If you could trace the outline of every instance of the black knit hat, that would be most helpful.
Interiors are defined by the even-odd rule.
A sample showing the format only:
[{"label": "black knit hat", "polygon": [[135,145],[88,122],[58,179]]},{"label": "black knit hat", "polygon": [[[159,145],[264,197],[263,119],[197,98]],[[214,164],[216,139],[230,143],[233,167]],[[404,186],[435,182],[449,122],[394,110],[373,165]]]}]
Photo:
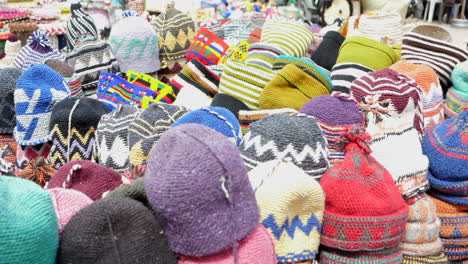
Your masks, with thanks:
[{"label": "black knit hat", "polygon": [[177,263],[177,256],[169,249],[167,238],[152,212],[139,202],[126,198],[116,198],[99,200],[81,210],[71,218],[63,230],[57,263],[78,263],[123,264],[145,263],[158,264],[168,264]]},{"label": "black knit hat", "polygon": [[211,106],[227,108],[230,111],[235,115],[238,120],[239,118],[239,111],[244,110],[248,111],[249,110],[250,110],[248,106],[244,103],[238,99],[232,96],[227,94],[223,94],[219,93],[213,99]]},{"label": "black knit hat", "polygon": [[345,41],[345,37],[338,32],[334,31],[330,31],[325,34],[322,41],[316,50],[311,57],[312,60],[320,66],[330,71],[335,64],[338,57],[339,51],[341,44]]},{"label": "black knit hat", "polygon": [[66,26],[67,28],[66,33],[67,45],[70,51],[76,47],[78,41],[82,38],[90,37],[93,38],[97,38],[98,34],[96,26],[93,18],[89,14],[85,12],[80,3],[75,3],[70,6],[71,15],[68,21]]},{"label": "black knit hat", "polygon": [[14,91],[16,87],[16,83],[22,73],[19,69],[13,68],[7,68],[0,70],[0,134],[12,134],[14,128],[16,124],[16,120],[14,100]]},{"label": "black knit hat", "polygon": [[127,198],[135,200],[140,202],[149,208],[150,208],[147,197],[144,184],[144,177],[140,177],[131,183],[122,185],[116,189],[108,193],[105,197],[105,199]]}]

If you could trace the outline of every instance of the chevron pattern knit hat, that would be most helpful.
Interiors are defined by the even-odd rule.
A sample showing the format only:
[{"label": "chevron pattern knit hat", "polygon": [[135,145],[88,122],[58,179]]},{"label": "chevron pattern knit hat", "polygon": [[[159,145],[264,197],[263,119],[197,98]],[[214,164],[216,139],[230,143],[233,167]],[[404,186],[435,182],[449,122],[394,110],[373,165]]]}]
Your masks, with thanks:
[{"label": "chevron pattern knit hat", "polygon": [[0,175],[11,176],[15,176],[16,166],[16,156],[17,146],[13,135],[9,134],[0,134]]},{"label": "chevron pattern knit hat", "polygon": [[69,51],[73,51],[76,47],[79,41],[85,38],[91,38],[95,39],[98,38],[98,32],[93,18],[84,10],[79,2],[71,4],[70,8],[71,14],[70,18],[67,20],[66,29],[65,35],[67,40],[67,44]]},{"label": "chevron pattern knit hat", "polygon": [[149,201],[168,237],[171,249],[176,253],[184,255],[197,257],[210,255],[232,247],[237,248],[240,240],[246,237],[258,226],[259,212],[254,193],[249,181],[246,170],[243,164],[238,148],[225,137],[212,129],[198,124],[185,124],[171,129],[162,136],[152,151],[145,174],[145,187]]},{"label": "chevron pattern knit hat", "polygon": [[416,256],[404,255],[403,258],[402,264],[444,264],[449,263],[447,257],[442,253],[440,253],[436,255],[426,256]]},{"label": "chevron pattern knit hat", "polygon": [[32,33],[28,40],[28,44],[21,48],[14,62],[14,66],[22,71],[24,71],[31,66],[36,64],[40,64],[44,63],[48,59],[55,59],[64,60],[63,56],[56,50],[52,47],[46,34],[44,31],[37,30]]},{"label": "chevron pattern knit hat", "polygon": [[288,157],[292,159],[292,162],[305,171],[309,175],[318,180],[329,167],[327,141],[323,135],[319,125],[315,119],[309,116],[302,114],[274,114],[263,118],[251,124],[248,131],[244,137],[240,147],[242,156],[247,168],[250,170],[257,166],[261,163],[273,160],[281,160]]},{"label": "chevron pattern knit hat", "polygon": [[126,72],[130,70],[142,73],[154,73],[160,69],[158,35],[154,29],[144,17],[130,16],[128,17],[124,17],[113,24],[109,40],[110,45],[122,72]]},{"label": "chevron pattern knit hat", "polygon": [[26,263],[49,264],[54,264],[59,242],[57,217],[55,213],[53,205],[48,193],[36,184],[30,181],[13,177],[0,176],[0,185],[2,186],[0,194],[0,207],[1,211],[0,220],[0,224],[2,228],[0,232],[0,239],[3,241],[0,247],[0,258],[3,263]]},{"label": "chevron pattern knit hat", "polygon": [[5,44],[4,50],[5,56],[4,58],[0,60],[0,69],[2,69],[8,67],[13,67],[17,55],[21,49],[21,42],[16,34],[10,33],[7,40]]},{"label": "chevron pattern knit hat", "polygon": [[14,132],[16,140],[20,145],[37,145],[49,141],[51,138],[49,134],[49,125],[52,112],[52,107],[57,103],[64,99],[69,97],[70,92],[68,84],[60,75],[49,67],[43,64],[39,64],[31,67],[24,72],[17,81],[16,88],[14,94],[16,117],[16,126]]},{"label": "chevron pattern knit hat", "polygon": [[349,94],[349,90],[353,81],[373,71],[373,70],[361,64],[355,63],[338,63],[333,66],[330,77],[332,81],[333,86],[332,90],[337,92],[341,92]]},{"label": "chevron pattern knit hat", "polygon": [[61,75],[69,85],[70,87],[71,98],[72,97],[80,98],[85,96],[84,95],[81,85],[81,80],[77,74],[75,72],[74,68],[70,65],[67,63],[60,60],[55,59],[51,59],[46,61],[45,61],[44,65],[45,64]]},{"label": "chevron pattern knit hat", "polygon": [[14,97],[14,93],[16,86],[17,81],[23,72],[15,68],[9,67],[10,68],[1,69],[0,72],[0,134],[12,134],[15,126],[16,117],[15,110]]},{"label": "chevron pattern knit hat", "polygon": [[261,212],[260,222],[272,235],[276,250],[278,263],[295,263],[308,260],[315,260],[320,242],[320,235],[322,227],[323,213],[325,202],[325,197],[320,184],[292,162],[291,159],[269,161],[261,164],[249,172],[249,179],[255,191],[256,198]]},{"label": "chevron pattern knit hat", "polygon": [[330,71],[335,64],[339,53],[340,47],[346,38],[337,31],[328,31],[324,36],[322,41],[311,57],[312,60],[319,65]]},{"label": "chevron pattern knit hat", "polygon": [[104,103],[92,98],[70,98],[57,103],[53,108],[50,123],[50,135],[52,139],[52,147],[49,155],[49,159],[56,169],[73,160],[97,160],[97,155],[96,129],[102,116],[110,112]]},{"label": "chevron pattern knit hat", "polygon": [[216,65],[222,56],[229,47],[229,45],[206,28],[201,28],[195,37],[193,42],[186,53],[187,62],[195,58],[199,60],[203,64],[208,66],[211,65]]},{"label": "chevron pattern knit hat", "polygon": [[307,29],[304,25],[298,23],[286,21],[278,21],[270,20],[264,24],[261,37],[261,41],[275,46],[286,52],[286,55],[300,58],[305,56],[307,52],[313,41],[313,35],[311,31]]},{"label": "chevron pattern knit hat", "polygon": [[114,55],[110,45],[106,42],[98,39],[87,39],[76,45],[75,49],[67,54],[66,61],[69,64],[74,68],[82,83],[82,88],[87,96],[95,94],[99,79],[99,75],[101,72],[118,73],[120,69],[118,62]]},{"label": "chevron pattern knit hat", "polygon": [[452,117],[457,115],[462,112],[464,108],[468,106],[468,61],[464,61],[463,63],[457,64],[452,72],[451,77],[452,83],[453,83],[452,87],[448,90],[445,103],[445,113],[448,117]]},{"label": "chevron pattern knit hat", "polygon": [[169,250],[167,239],[163,231],[151,211],[139,202],[126,198],[117,198],[98,201],[83,209],[73,216],[65,228],[60,243],[60,249],[58,253],[58,263],[131,263],[177,264],[177,256]]}]

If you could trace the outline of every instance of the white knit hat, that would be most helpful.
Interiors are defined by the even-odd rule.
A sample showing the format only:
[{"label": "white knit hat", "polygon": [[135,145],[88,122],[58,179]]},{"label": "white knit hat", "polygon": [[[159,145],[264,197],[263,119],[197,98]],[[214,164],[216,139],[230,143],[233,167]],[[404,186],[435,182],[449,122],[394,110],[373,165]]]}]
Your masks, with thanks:
[{"label": "white knit hat", "polygon": [[403,36],[403,30],[402,19],[400,15],[396,13],[380,13],[376,14],[363,14],[359,19],[358,31],[355,31],[355,35],[363,36],[381,42],[385,43],[391,46],[401,44]]}]

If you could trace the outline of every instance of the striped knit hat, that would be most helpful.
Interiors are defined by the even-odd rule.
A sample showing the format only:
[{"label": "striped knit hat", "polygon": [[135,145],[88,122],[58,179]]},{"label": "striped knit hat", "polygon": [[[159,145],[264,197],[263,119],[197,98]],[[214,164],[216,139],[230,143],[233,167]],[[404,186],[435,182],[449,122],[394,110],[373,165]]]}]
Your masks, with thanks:
[{"label": "striped knit hat", "polygon": [[193,42],[188,50],[187,49],[186,56],[187,60],[189,61],[195,58],[199,60],[202,64],[207,65],[216,65],[222,56],[229,47],[229,45],[206,28],[201,28],[195,37]]},{"label": "striped knit hat", "polygon": [[335,64],[338,56],[340,47],[346,38],[337,31],[328,31],[324,36],[322,41],[311,57],[312,60],[319,65],[330,71]]},{"label": "striped knit hat", "polygon": [[242,132],[245,136],[248,130],[250,125],[259,120],[267,116],[275,114],[290,114],[297,113],[298,111],[294,109],[286,108],[284,109],[260,110],[240,110],[239,113],[239,121],[241,126]]},{"label": "striped knit hat", "polygon": [[334,65],[331,72],[331,78],[333,86],[332,90],[339,92],[348,93],[349,95],[349,90],[353,81],[373,71],[373,70],[361,64],[355,63],[340,63]]},{"label": "striped knit hat", "polygon": [[16,168],[16,156],[17,146],[13,135],[9,134],[0,134],[0,175],[10,176],[14,176]]},{"label": "striped knit hat", "polygon": [[309,116],[302,114],[274,114],[265,117],[251,124],[248,131],[244,137],[240,147],[242,156],[249,171],[261,163],[277,159],[281,160],[288,157],[298,166],[311,176],[318,180],[329,167],[327,142],[316,120]]},{"label": "striped knit hat", "polygon": [[45,64],[61,75],[69,85],[70,87],[70,92],[71,97],[75,97],[80,98],[85,96],[82,89],[81,84],[81,80],[77,74],[75,72],[74,68],[70,65],[67,63],[60,60],[55,59],[51,59],[46,61],[45,61],[44,65]]},{"label": "striped knit hat", "polygon": [[[273,69],[274,65],[281,55],[286,57],[286,52],[275,46],[271,44],[268,44],[263,42],[259,42],[249,46],[248,54],[246,55],[245,62],[249,64],[255,65],[269,69]],[[287,56],[289,59],[294,57]]]},{"label": "striped knit hat", "polygon": [[251,22],[250,21],[246,21],[242,19],[232,19],[224,24],[223,23],[224,33],[224,40],[227,42],[231,43],[235,43],[244,40],[248,40],[250,34],[257,26]]},{"label": "striped knit hat", "polygon": [[402,51],[402,59],[406,60],[411,63],[418,64],[426,64],[436,71],[445,94],[450,86],[451,82],[450,77],[455,65],[468,59],[468,53],[464,50],[451,43],[414,32],[409,32],[404,35]]},{"label": "striped knit hat", "polygon": [[404,255],[403,257],[402,264],[444,264],[449,263],[447,257],[442,253],[440,253],[436,255],[424,256],[418,256]]},{"label": "striped knit hat", "polygon": [[292,162],[290,158],[283,160],[273,160],[261,164],[249,172],[249,178],[255,193],[261,214],[260,218],[260,222],[272,235],[276,250],[278,263],[295,263],[310,260],[315,260],[318,253],[318,248],[320,244],[320,235],[322,227],[323,213],[325,202],[325,197],[320,184]]},{"label": "striped knit hat", "polygon": [[18,80],[22,73],[21,71],[12,67],[0,69],[0,134],[12,134],[15,126],[15,121],[16,117],[15,110],[14,97],[14,93],[16,86]]},{"label": "striped knit hat", "polygon": [[464,108],[468,106],[468,60],[456,65],[451,75],[453,86],[448,90],[445,105],[445,113],[448,117],[452,117],[458,115]]},{"label": "striped knit hat", "polygon": [[312,32],[303,25],[295,22],[270,20],[264,24],[261,37],[261,41],[275,46],[286,52],[286,55],[300,58],[305,56],[309,48],[313,41],[313,36]]},{"label": "striped knit hat", "polygon": [[69,51],[73,51],[76,47],[78,42],[85,38],[90,38],[94,39],[98,38],[98,32],[93,18],[84,10],[79,2],[71,4],[70,11],[71,11],[71,15],[67,22],[65,35],[67,40],[67,44]]}]

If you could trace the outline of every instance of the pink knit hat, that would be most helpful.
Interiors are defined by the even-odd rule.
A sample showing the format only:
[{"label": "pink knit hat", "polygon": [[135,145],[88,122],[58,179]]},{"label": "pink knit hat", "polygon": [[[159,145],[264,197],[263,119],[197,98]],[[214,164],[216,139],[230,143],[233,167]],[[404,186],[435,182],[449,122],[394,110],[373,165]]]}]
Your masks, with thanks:
[{"label": "pink knit hat", "polygon": [[61,234],[63,229],[70,219],[79,211],[83,208],[89,205],[93,202],[89,197],[82,193],[71,189],[56,188],[46,190],[50,196],[56,212],[58,220],[59,226],[59,234]]},{"label": "pink knit hat", "polygon": [[[239,242],[239,246],[237,256],[238,264],[275,264],[277,263],[275,250],[272,238],[266,229],[260,224],[251,234]],[[181,256],[181,258],[178,262],[178,264],[228,264],[237,263],[234,261],[235,255],[232,248],[231,248],[210,256],[197,258]]]}]

